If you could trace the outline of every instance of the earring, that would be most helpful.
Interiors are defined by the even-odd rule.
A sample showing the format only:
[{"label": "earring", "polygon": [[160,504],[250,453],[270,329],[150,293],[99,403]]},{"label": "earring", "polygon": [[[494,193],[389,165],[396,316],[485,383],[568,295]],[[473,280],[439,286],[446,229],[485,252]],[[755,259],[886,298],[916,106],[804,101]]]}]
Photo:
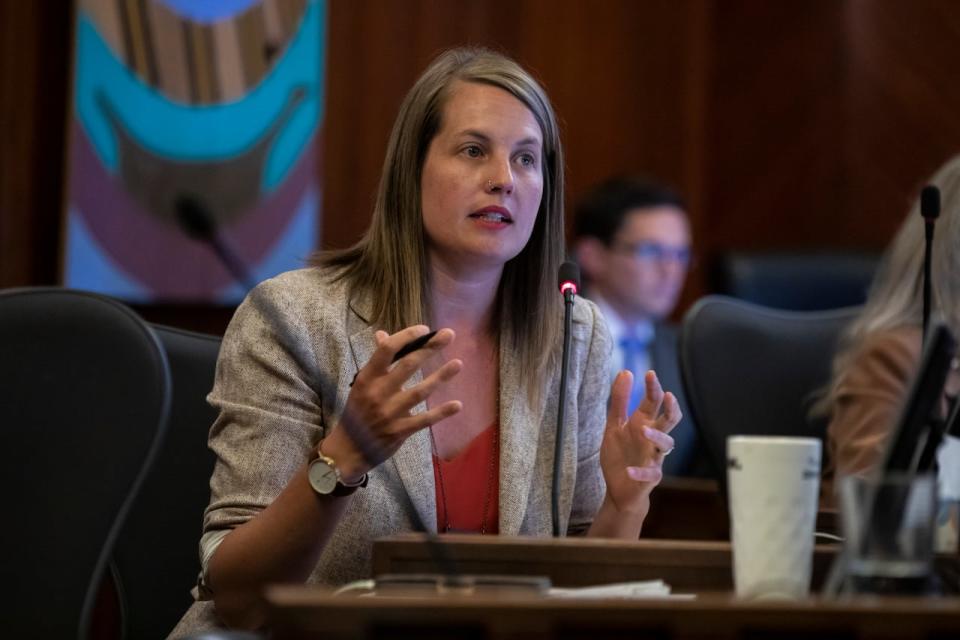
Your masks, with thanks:
[{"label": "earring", "polygon": [[493,191],[494,189],[493,181],[491,180],[487,180],[486,187],[487,187],[487,191]]}]

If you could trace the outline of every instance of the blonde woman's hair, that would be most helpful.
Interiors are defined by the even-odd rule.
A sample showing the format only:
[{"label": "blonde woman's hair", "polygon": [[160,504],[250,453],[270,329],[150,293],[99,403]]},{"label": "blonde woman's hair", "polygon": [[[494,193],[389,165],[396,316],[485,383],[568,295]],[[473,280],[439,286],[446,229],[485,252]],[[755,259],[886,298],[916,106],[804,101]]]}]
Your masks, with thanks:
[{"label": "blonde woman's hair", "polygon": [[[923,268],[925,235],[918,197],[883,257],[861,313],[845,330],[841,338],[841,346],[833,364],[833,376],[824,399],[815,409],[820,413],[830,412],[843,375],[867,337],[877,332],[903,327],[920,327],[922,323],[923,290]],[[940,189],[942,206],[934,237],[931,270],[931,315],[933,319],[945,323],[956,333],[960,330],[960,154],[949,160],[928,181]]]},{"label": "blonde woman's hair", "polygon": [[561,299],[556,290],[556,275],[564,253],[563,216],[563,158],[556,116],[543,88],[533,77],[509,57],[483,48],[458,48],[444,52],[431,63],[405,97],[390,135],[370,227],[363,238],[351,248],[315,254],[310,261],[312,265],[331,268],[335,278],[348,281],[352,294],[367,294],[373,302],[373,325],[392,332],[413,324],[429,323],[430,280],[422,215],[421,176],[429,145],[441,128],[443,109],[457,82],[479,83],[503,89],[521,101],[535,117],[543,134],[543,194],[532,233],[524,249],[504,266],[490,329],[492,335],[520,354],[522,379],[529,381],[527,393],[536,398],[541,369],[550,365],[555,350],[543,346],[558,344],[562,310]]}]

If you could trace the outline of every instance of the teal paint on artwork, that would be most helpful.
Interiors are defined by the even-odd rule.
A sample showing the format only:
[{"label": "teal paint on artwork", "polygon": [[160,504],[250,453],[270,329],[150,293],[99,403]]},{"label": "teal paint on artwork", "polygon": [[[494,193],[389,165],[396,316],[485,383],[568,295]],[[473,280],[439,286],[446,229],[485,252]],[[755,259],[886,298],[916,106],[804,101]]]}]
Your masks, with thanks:
[{"label": "teal paint on artwork", "polygon": [[281,112],[291,92],[297,87],[306,88],[306,96],[275,140],[267,156],[261,187],[265,192],[275,188],[293,166],[323,117],[326,58],[326,0],[310,0],[298,31],[270,72],[243,97],[233,102],[214,105],[193,106],[176,103],[143,82],[115,56],[97,32],[90,18],[82,12],[78,15],[75,85],[75,109],[79,119],[103,163],[112,173],[116,173],[118,161],[117,140],[97,100],[98,92],[106,97],[133,138],[158,155],[181,161],[213,161],[238,156],[255,144]]}]

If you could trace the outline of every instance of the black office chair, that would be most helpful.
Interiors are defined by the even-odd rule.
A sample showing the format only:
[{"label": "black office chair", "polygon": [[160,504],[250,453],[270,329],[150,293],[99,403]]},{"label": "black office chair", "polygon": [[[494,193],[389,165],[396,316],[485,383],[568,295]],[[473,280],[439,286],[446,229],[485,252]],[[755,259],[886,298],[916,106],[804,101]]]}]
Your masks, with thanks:
[{"label": "black office chair", "polygon": [[717,267],[713,272],[713,288],[716,292],[768,307],[800,311],[813,311],[863,305],[880,257],[872,253],[831,251],[804,252],[791,251],[787,252],[732,252],[719,257]]},{"label": "black office chair", "polygon": [[726,486],[726,438],[730,435],[780,435],[825,438],[826,419],[812,419],[809,414],[817,392],[829,382],[832,362],[841,330],[860,312],[858,307],[821,311],[789,311],[766,308],[724,296],[703,297],[685,315],[681,329],[680,348],[681,370],[688,402],[702,441],[714,466],[717,479]]},{"label": "black office chair", "polygon": [[209,501],[209,482],[215,458],[207,445],[208,433],[217,413],[205,400],[213,385],[216,362],[221,342],[219,337],[157,325],[152,325],[168,356],[173,385],[170,425],[164,444],[127,519],[114,550],[116,586],[122,609],[126,637],[140,639],[165,638],[193,601],[189,591],[196,583],[200,568],[198,551],[203,512]]},{"label": "black office chair", "polygon": [[109,298],[85,292],[48,288],[0,291],[0,447],[5,461],[0,467],[0,482],[4,488],[3,565],[3,577],[7,590],[0,616],[0,628],[5,636],[21,638],[87,638],[96,595],[116,538],[132,503],[163,442],[170,406],[170,376],[165,353],[152,329],[127,307]]}]

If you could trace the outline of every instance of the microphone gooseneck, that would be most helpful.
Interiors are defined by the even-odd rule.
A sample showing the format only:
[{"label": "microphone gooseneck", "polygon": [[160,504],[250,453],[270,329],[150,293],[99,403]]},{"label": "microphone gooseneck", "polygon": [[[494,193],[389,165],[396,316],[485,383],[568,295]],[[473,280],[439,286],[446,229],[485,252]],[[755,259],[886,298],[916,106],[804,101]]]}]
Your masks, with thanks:
[{"label": "microphone gooseneck", "polygon": [[184,194],[177,197],[174,204],[177,222],[186,235],[199,242],[208,245],[231,276],[249,291],[253,289],[256,284],[244,262],[222,237],[215,219],[199,198],[189,194]]},{"label": "microphone gooseneck", "polygon": [[921,190],[920,205],[920,210],[925,226],[925,248],[923,270],[923,300],[922,323],[922,333],[924,341],[926,340],[927,332],[931,310],[931,277],[932,249],[935,223],[940,213],[940,191],[936,186],[928,185]]},{"label": "microphone gooseneck", "polygon": [[562,534],[560,530],[559,487],[563,442],[563,430],[571,332],[572,310],[576,294],[579,290],[579,268],[575,263],[567,261],[562,264],[559,270],[559,289],[564,298],[564,323],[560,386],[559,390],[551,496],[552,533],[554,537],[558,537]]}]

